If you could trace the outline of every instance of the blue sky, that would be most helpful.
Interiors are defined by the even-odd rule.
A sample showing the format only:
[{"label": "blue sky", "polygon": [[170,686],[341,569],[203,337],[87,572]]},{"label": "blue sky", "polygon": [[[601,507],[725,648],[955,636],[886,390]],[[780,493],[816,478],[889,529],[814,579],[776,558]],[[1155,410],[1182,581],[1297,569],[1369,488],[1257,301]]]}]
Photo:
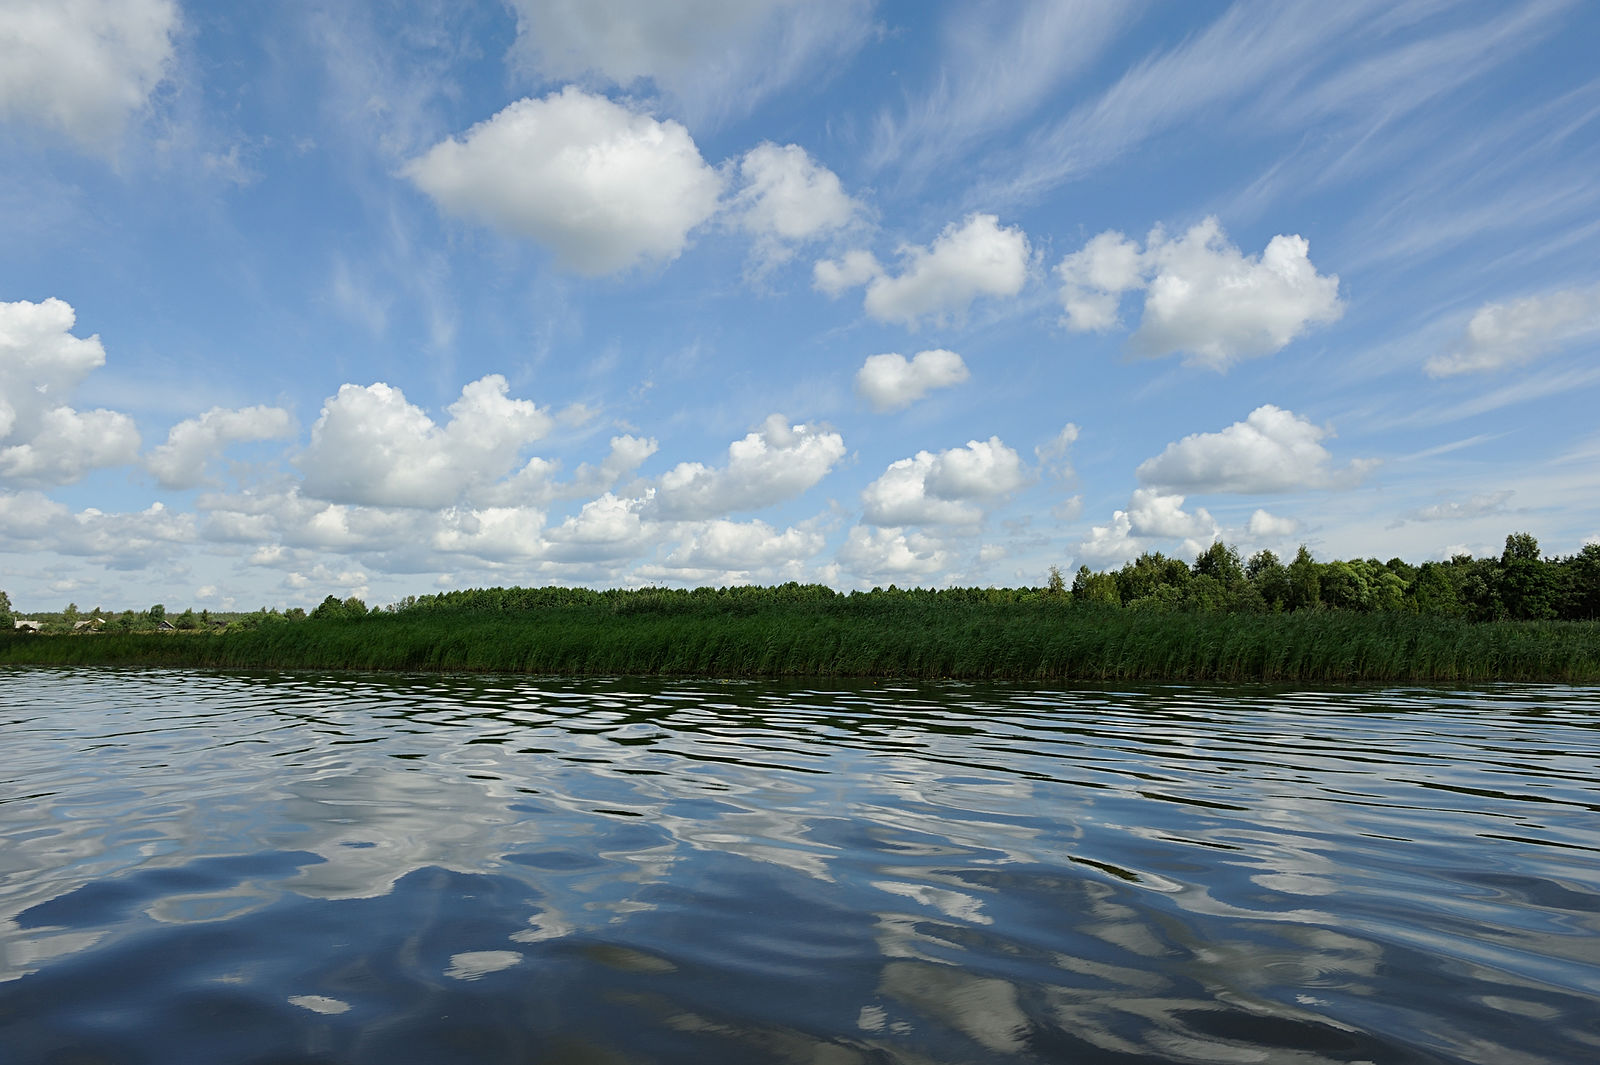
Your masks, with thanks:
[{"label": "blue sky", "polygon": [[0,584],[20,608],[304,605],[356,593],[374,604],[444,588],[501,584],[686,585],[817,580],[832,585],[1041,585],[1050,566],[1109,568],[1149,549],[1188,558],[1211,541],[1333,558],[1489,554],[1518,529],[1559,555],[1600,537],[1600,96],[1600,9],[1584,3],[874,3],[869,0],[520,0],[474,3],[0,0]]}]

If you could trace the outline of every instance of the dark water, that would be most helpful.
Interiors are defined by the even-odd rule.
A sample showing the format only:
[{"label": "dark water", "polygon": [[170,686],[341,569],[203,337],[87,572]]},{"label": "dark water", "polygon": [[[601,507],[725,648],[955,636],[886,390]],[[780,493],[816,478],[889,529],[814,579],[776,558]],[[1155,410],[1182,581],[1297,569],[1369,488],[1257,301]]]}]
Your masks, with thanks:
[{"label": "dark water", "polygon": [[1121,692],[945,686],[794,685],[15,670],[0,672],[0,1063],[448,1062],[1353,1062],[1600,1062],[1600,690],[1551,688],[1313,692],[1177,687]]}]

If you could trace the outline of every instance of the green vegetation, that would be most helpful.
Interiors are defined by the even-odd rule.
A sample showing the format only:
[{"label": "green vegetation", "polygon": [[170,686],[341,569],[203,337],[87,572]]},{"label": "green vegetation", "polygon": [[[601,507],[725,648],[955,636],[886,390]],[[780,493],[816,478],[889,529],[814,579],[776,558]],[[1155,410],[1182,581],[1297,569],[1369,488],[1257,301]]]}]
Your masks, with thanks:
[{"label": "green vegetation", "polygon": [[[1266,551],[1245,562],[1226,544],[1213,545],[1192,565],[1150,553],[1111,573],[1078,572],[1070,587],[1057,571],[1040,589],[885,589],[843,594],[822,586],[789,584],[770,588],[595,590],[576,588],[490,588],[412,597],[379,611],[331,595],[309,615],[267,611],[216,618],[186,610],[175,622],[160,609],[114,616],[88,639],[13,635],[0,639],[0,663],[727,676],[946,677],[1027,680],[1235,680],[1352,682],[1533,680],[1600,681],[1600,548],[1592,545],[1573,558],[1542,560],[1532,536],[1514,534],[1500,559],[1459,559],[1414,567],[1393,559],[1317,563],[1304,548],[1287,566]],[[165,619],[176,631],[151,631]]]}]

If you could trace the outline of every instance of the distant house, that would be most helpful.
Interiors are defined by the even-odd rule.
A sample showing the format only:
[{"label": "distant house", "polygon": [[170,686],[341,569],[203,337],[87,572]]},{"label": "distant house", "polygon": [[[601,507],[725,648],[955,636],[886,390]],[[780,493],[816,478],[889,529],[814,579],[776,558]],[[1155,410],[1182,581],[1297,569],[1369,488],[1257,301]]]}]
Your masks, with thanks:
[{"label": "distant house", "polygon": [[156,626],[157,630],[165,632],[176,631],[176,626],[169,621],[163,619]]},{"label": "distant house", "polygon": [[97,632],[104,624],[104,620],[97,617],[76,621],[73,626],[73,632]]},{"label": "distant house", "polygon": [[42,623],[31,619],[18,618],[14,620],[14,629],[20,631],[34,633],[39,633],[42,629]]}]

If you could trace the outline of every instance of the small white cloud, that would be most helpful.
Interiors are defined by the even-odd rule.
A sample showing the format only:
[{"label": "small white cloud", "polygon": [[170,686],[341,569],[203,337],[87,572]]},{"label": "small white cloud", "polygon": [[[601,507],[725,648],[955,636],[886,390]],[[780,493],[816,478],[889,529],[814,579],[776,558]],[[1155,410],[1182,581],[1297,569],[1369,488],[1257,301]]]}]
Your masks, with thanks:
[{"label": "small white cloud", "polygon": [[857,249],[847,252],[838,260],[821,260],[815,263],[813,270],[814,287],[832,297],[836,297],[846,290],[866,284],[883,273],[883,268],[871,251]]},{"label": "small white cloud", "polygon": [[760,429],[729,445],[728,466],[716,469],[697,462],[682,462],[660,478],[651,515],[658,518],[692,520],[723,516],[729,513],[762,508],[800,495],[820,481],[846,453],[841,435],[808,425],[791,425],[780,414],[770,415]]},{"label": "small white cloud", "polygon": [[1019,227],[1000,228],[996,215],[975,213],[959,225],[949,223],[930,247],[906,245],[900,249],[901,271],[898,276],[881,275],[868,283],[864,307],[873,318],[914,326],[925,317],[941,323],[964,314],[978,296],[1007,297],[1018,295],[1026,281],[1030,255],[1028,241]]},{"label": "small white cloud", "polygon": [[166,443],[156,448],[146,459],[146,465],[164,487],[178,489],[192,488],[203,479],[206,467],[230,443],[284,438],[293,431],[293,419],[287,410],[263,405],[234,410],[214,408],[195,418],[184,420],[170,429]]},{"label": "small white cloud", "polygon": [[954,448],[935,455],[924,450],[912,457],[895,461],[862,492],[863,522],[882,527],[931,524],[970,525],[980,521],[984,513],[978,503],[1010,494],[1027,481],[1018,453],[1004,445],[996,436],[986,441],[970,440],[965,448]]},{"label": "small white cloud", "polygon": [[1246,419],[1216,433],[1195,433],[1167,446],[1161,454],[1144,462],[1136,470],[1139,479],[1147,484],[1196,492],[1228,492],[1246,494],[1289,492],[1310,488],[1335,488],[1353,485],[1377,464],[1371,460],[1356,460],[1340,471],[1331,467],[1332,456],[1320,442],[1333,434],[1293,413],[1269,404],[1256,409]]},{"label": "small white cloud", "polygon": [[111,155],[128,120],[145,107],[153,90],[165,77],[173,55],[173,40],[179,29],[179,10],[174,0],[9,0],[0,6],[0,116],[60,130],[97,154]]},{"label": "small white cloud", "polygon": [[1184,353],[1188,363],[1222,371],[1241,359],[1271,354],[1282,349],[1310,326],[1335,321],[1343,312],[1337,275],[1320,275],[1308,259],[1309,243],[1298,235],[1275,235],[1259,257],[1247,257],[1228,241],[1217,219],[1209,217],[1176,240],[1169,240],[1159,227],[1150,234],[1143,251],[1117,231],[1104,232],[1057,265],[1069,329],[1106,331],[1120,324],[1119,307],[1123,292],[1140,289],[1145,292],[1142,319],[1127,345],[1131,353],[1145,358]]},{"label": "small white cloud", "polygon": [[447,139],[407,165],[403,172],[445,210],[533,240],[549,248],[563,267],[589,277],[612,273],[646,261],[671,261],[684,249],[690,231],[714,214],[722,187],[718,173],[705,163],[687,130],[676,121],[661,121],[570,86],[541,100],[521,99],[470,130],[461,140]]},{"label": "small white cloud", "polygon": [[1285,539],[1297,533],[1301,524],[1295,519],[1273,515],[1263,509],[1258,509],[1253,512],[1248,524],[1248,531],[1254,539],[1263,540]]},{"label": "small white cloud", "polygon": [[832,171],[816,163],[800,145],[779,146],[767,141],[746,153],[739,162],[739,174],[743,184],[734,197],[733,209],[741,226],[755,235],[793,242],[807,241],[851,223],[861,206],[844,192],[839,179]]},{"label": "small white cloud", "polygon": [[1600,285],[1583,288],[1569,288],[1541,294],[1506,303],[1488,303],[1474,313],[1454,351],[1428,359],[1424,369],[1433,377],[1492,371],[1529,362],[1579,340],[1600,336]]},{"label": "small white cloud", "polygon": [[0,302],[0,478],[17,486],[48,486],[74,482],[93,469],[134,462],[140,443],[138,431],[128,415],[108,410],[78,411],[67,404],[72,394],[91,372],[105,363],[105,352],[97,335],[83,339],[70,334],[76,320],[72,306],[54,297],[37,304],[25,301]]},{"label": "small white cloud", "polygon": [[972,213],[959,225],[950,222],[930,246],[904,245],[899,249],[901,272],[892,277],[868,251],[851,251],[839,260],[822,260],[814,266],[814,286],[832,296],[857,285],[866,284],[865,310],[879,321],[903,323],[913,328],[926,317],[940,323],[965,314],[974,300],[982,296],[1007,297],[1018,294],[1026,282],[1031,254],[1026,236],[1019,227],[1000,228],[996,215]]},{"label": "small white cloud", "polygon": [[507,398],[508,384],[501,375],[489,375],[464,387],[460,398],[447,409],[451,420],[441,428],[419,408],[407,402],[401,391],[381,382],[367,387],[346,384],[327,402],[312,429],[309,446],[295,461],[305,474],[304,489],[309,496],[334,502],[417,507],[443,507],[510,472],[524,446],[548,433],[553,420],[530,401]]},{"label": "small white cloud", "polygon": [[869,401],[875,410],[882,412],[904,409],[925,396],[933,389],[950,387],[967,381],[971,375],[959,354],[942,349],[919,352],[909,361],[897,353],[877,354],[867,358],[855,378],[857,392]]}]

